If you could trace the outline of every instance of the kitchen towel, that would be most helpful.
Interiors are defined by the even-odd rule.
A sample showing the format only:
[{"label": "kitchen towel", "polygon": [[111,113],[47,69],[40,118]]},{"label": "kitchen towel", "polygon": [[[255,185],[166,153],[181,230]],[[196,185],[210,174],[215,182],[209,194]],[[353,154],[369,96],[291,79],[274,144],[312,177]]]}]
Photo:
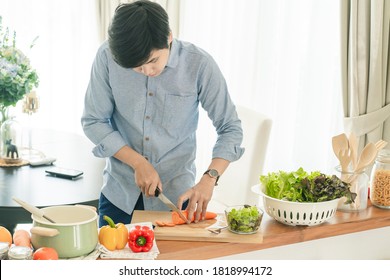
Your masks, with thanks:
[{"label": "kitchen towel", "polygon": [[[131,259],[152,260],[154,259],[158,256],[159,252],[157,245],[155,240],[154,239],[152,249],[148,252],[144,252],[136,253],[132,252],[128,245],[123,249],[119,250],[110,251],[104,247],[105,246],[99,244],[99,248],[98,249],[100,253],[100,258],[103,259]],[[127,224],[126,226],[130,232],[131,229],[137,225],[143,226],[147,226],[151,228],[153,228],[152,223],[150,222],[144,222],[146,223],[141,223]]]}]

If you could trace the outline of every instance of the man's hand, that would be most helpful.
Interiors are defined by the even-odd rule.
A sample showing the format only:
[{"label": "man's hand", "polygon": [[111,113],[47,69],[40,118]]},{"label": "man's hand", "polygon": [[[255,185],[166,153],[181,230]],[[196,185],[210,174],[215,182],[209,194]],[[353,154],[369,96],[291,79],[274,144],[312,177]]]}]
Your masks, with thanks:
[{"label": "man's hand", "polygon": [[[178,200],[178,207],[180,210],[185,200],[190,200],[187,207],[188,213],[188,220],[191,221],[193,216],[195,217],[194,222],[198,222],[200,220],[204,220],[206,213],[208,204],[212,197],[212,196],[216,182],[216,178],[212,178],[208,175],[203,175],[198,183],[193,187],[180,196]],[[221,176],[229,165],[230,162],[224,159],[220,158],[214,158],[208,168],[209,169],[216,169]]]},{"label": "man's hand", "polygon": [[145,194],[146,197],[153,196],[154,196],[156,188],[157,186],[161,191],[162,189],[162,184],[159,175],[152,165],[147,161],[145,159],[145,161],[137,165],[134,169],[135,181],[136,185],[140,187],[141,191]]},{"label": "man's hand", "polygon": [[215,182],[209,178],[202,178],[199,183],[198,183],[193,187],[180,196],[178,200],[178,207],[180,210],[185,200],[190,200],[187,207],[188,213],[188,220],[191,221],[193,216],[195,217],[194,221],[195,223],[205,218],[207,208],[208,204],[211,199],[214,187]]},{"label": "man's hand", "polygon": [[128,165],[134,169],[135,180],[136,185],[140,188],[142,192],[146,197],[153,196],[157,187],[162,191],[162,184],[159,175],[153,166],[141,155],[132,149],[128,146],[123,146],[114,156],[114,157]]}]

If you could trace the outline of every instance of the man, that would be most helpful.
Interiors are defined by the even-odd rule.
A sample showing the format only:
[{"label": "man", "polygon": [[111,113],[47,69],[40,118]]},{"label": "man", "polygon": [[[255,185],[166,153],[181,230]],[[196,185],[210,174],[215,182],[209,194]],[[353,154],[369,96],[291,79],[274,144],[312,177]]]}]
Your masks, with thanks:
[{"label": "man", "polygon": [[[107,158],[107,164],[103,174],[104,182],[99,202],[100,226],[104,224],[102,215],[108,215],[116,222],[131,223],[133,209],[168,210],[165,205],[154,196],[157,187],[181,209],[187,209],[189,221],[194,216],[195,222],[203,219],[217,181],[231,162],[239,159],[245,150],[240,147],[242,140],[241,124],[229,95],[226,83],[217,65],[210,55],[192,44],[172,38],[167,13],[160,5],[147,1],[138,1],[133,3],[118,6],[109,29],[109,39],[99,49],[92,67],[90,82],[86,93],[82,124],[85,133],[96,145],[93,150],[94,156]],[[218,133],[218,138],[213,150],[211,163],[199,182],[195,183],[196,128],[198,124],[199,104],[206,110]]]}]

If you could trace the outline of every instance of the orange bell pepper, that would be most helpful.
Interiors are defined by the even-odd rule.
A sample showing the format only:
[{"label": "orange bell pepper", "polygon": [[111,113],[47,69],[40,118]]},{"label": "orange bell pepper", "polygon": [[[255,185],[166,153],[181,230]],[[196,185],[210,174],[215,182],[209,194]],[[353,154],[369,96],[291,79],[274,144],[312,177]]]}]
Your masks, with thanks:
[{"label": "orange bell pepper", "polygon": [[123,249],[126,245],[128,240],[128,230],[126,226],[122,223],[118,223],[116,225],[113,220],[109,217],[105,215],[102,218],[108,222],[108,225],[101,227],[100,231],[99,232],[99,243],[103,245],[106,248],[111,251]]}]

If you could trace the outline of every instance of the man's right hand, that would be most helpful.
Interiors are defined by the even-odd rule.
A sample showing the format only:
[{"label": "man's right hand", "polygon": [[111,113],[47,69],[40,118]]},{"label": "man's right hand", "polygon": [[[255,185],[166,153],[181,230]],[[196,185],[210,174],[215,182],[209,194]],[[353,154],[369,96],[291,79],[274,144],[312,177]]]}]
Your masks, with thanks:
[{"label": "man's right hand", "polygon": [[140,187],[141,191],[145,194],[146,197],[153,196],[154,196],[157,186],[161,191],[162,189],[162,184],[159,175],[153,166],[145,159],[145,161],[141,163],[140,163],[134,168],[135,180],[136,185]]},{"label": "man's right hand", "polygon": [[162,184],[159,175],[155,169],[152,164],[149,163],[147,159],[128,146],[123,146],[114,156],[114,157],[128,165],[134,170],[135,177],[135,181],[136,185],[140,188],[142,193],[147,197],[154,196],[155,189],[158,187],[162,190]]}]

